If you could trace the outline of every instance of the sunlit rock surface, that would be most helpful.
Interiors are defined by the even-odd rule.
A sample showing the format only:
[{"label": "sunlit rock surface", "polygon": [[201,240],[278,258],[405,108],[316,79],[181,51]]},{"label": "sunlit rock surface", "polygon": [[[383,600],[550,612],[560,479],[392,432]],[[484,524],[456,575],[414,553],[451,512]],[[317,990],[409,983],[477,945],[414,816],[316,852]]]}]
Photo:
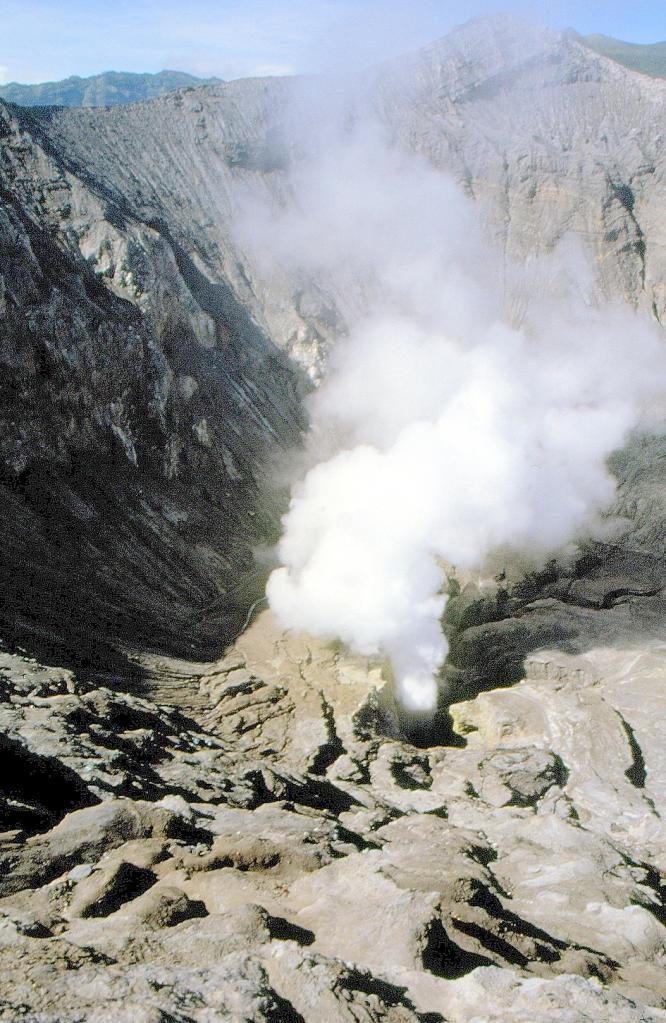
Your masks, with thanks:
[{"label": "sunlit rock surface", "polygon": [[130,676],[96,679],[7,654],[2,657],[3,774],[14,778],[4,801],[6,828],[0,846],[0,994],[6,1017],[20,1005],[39,1020],[207,1018],[370,1020],[554,1020],[570,1018],[645,1020],[666,1019],[663,791],[666,780],[663,643],[636,650],[608,645],[577,657],[549,650],[529,657],[523,682],[451,707],[455,728],[467,745],[414,747],[401,735],[390,688],[378,664],[349,657],[334,646],[282,631],[265,611],[221,660],[197,665],[146,659],[141,687]]}]

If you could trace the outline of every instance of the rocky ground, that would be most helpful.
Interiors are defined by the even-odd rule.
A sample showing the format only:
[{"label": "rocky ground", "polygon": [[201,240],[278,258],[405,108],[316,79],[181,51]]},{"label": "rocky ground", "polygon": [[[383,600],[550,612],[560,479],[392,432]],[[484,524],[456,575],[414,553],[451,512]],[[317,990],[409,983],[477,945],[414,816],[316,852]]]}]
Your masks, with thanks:
[{"label": "rocky ground", "polygon": [[283,632],[264,611],[221,660],[202,665],[148,657],[128,676],[82,677],[14,653],[1,655],[4,832],[0,840],[0,1019],[40,1021],[400,1021],[654,1021],[666,1019],[666,843],[663,823],[666,768],[665,642],[598,648],[577,656],[546,650],[527,657],[522,681],[450,707],[454,730],[432,728],[424,746],[409,742],[382,666],[348,656],[334,645]]}]

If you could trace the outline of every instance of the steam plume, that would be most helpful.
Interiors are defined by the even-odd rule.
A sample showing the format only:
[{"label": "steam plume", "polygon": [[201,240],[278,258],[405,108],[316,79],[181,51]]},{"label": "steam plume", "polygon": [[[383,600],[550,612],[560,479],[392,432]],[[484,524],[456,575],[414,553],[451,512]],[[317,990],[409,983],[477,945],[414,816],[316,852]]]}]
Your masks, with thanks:
[{"label": "steam plume", "polygon": [[657,328],[620,303],[598,305],[586,260],[570,245],[527,268],[507,265],[482,230],[478,210],[451,180],[417,156],[394,148],[375,119],[357,116],[355,123],[314,143],[314,154],[299,161],[291,176],[292,198],[279,214],[257,215],[245,230],[293,270],[323,284],[338,296],[350,329],[331,356],[327,377],[311,403],[312,446],[324,454],[295,487],[278,552],[282,566],[271,574],[267,591],[270,604],[285,625],[340,639],[362,654],[386,654],[391,660],[404,706],[423,712],[436,702],[436,674],[448,651],[439,623],[444,606],[442,561],[473,569],[500,546],[537,555],[556,552],[583,531],[589,534],[600,528],[600,514],[614,498],[614,483],[605,462],[664,391],[666,356]]}]

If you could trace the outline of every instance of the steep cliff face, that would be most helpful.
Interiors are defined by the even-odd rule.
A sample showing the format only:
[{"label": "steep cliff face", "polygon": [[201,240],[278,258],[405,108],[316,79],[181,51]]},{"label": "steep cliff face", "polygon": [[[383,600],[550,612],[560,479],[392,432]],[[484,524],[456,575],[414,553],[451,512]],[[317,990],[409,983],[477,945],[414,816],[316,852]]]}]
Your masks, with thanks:
[{"label": "steep cliff face", "polygon": [[473,196],[485,202],[508,255],[519,258],[550,248],[567,233],[580,238],[597,260],[599,278],[608,294],[621,294],[663,320],[666,307],[663,219],[660,215],[666,173],[661,129],[666,108],[666,83],[634,73],[590,50],[572,36],[516,24],[509,16],[468,25],[403,62],[389,66],[380,77],[380,95],[385,115],[404,144],[423,152],[437,165],[451,170]]},{"label": "steep cliff face", "polygon": [[[308,144],[309,124],[293,122],[293,83],[274,78],[192,88],[145,103],[111,109],[2,108],[3,306],[8,370],[2,439],[13,530],[8,615],[29,581],[27,607],[46,609],[57,591],[50,629],[70,606],[85,607],[86,634],[91,626],[171,639],[178,646],[233,633],[259,589],[251,548],[275,535],[278,504],[261,468],[275,451],[295,444],[302,421],[299,376],[323,372],[327,350],[344,329],[344,299],[327,280],[304,279],[283,266],[268,271],[242,247],[233,226],[240,197],[279,203],[285,194],[289,165]],[[509,256],[520,261],[550,248],[567,233],[580,237],[596,258],[600,285],[662,319],[666,305],[663,224],[664,159],[660,131],[666,100],[666,84],[640,76],[598,55],[573,38],[500,17],[470,24],[415,54],[385,65],[349,91],[348,102],[368,96],[397,141],[455,175],[478,201]],[[622,513],[630,512],[632,544],[660,558],[661,491],[658,482],[662,443],[638,444],[632,457],[618,460]],[[52,581],[42,586],[40,564]]]},{"label": "steep cliff face", "polygon": [[[30,607],[47,607],[57,591],[52,624],[71,606],[85,607],[86,633],[95,619],[100,628],[164,638],[168,632],[178,646],[233,633],[259,589],[251,548],[275,536],[278,503],[261,467],[280,449],[295,445],[302,424],[300,375],[322,373],[327,350],[344,329],[344,299],[326,279],[304,279],[289,268],[260,266],[239,241],[233,223],[240,199],[279,203],[286,193],[289,166],[308,145],[309,125],[294,123],[293,83],[276,78],[192,88],[146,103],[111,109],[2,108],[3,290],[7,375],[3,438],[7,499],[13,501],[9,616],[29,578]],[[640,76],[592,52],[576,39],[500,17],[470,24],[413,55],[387,64],[350,89],[346,103],[369,98],[397,141],[455,175],[480,205],[511,259],[526,260],[572,233],[594,252],[601,286],[662,319],[666,306],[662,201],[665,163],[660,133],[666,102],[666,84]],[[642,442],[616,464],[621,481],[620,510],[631,518],[630,543],[659,559],[663,501],[658,481],[662,444]]]},{"label": "steep cliff face", "polygon": [[[12,635],[37,634],[47,643],[64,643],[86,658],[101,639],[184,650],[220,644],[240,627],[250,603],[261,591],[251,549],[275,534],[281,501],[267,471],[270,456],[297,443],[302,422],[298,375],[243,309],[223,280],[213,285],[174,242],[166,225],[149,226],[89,177],[84,181],[70,170],[53,147],[43,147],[27,133],[14,108],[0,108],[2,139],[0,241],[3,386],[2,409],[2,498],[6,540],[3,549],[3,618]],[[93,234],[107,263],[88,263],[85,243]],[[123,283],[110,288],[114,273]]]},{"label": "steep cliff face", "polygon": [[[596,260],[602,287],[662,317],[666,308],[663,223],[659,213],[665,175],[661,131],[666,103],[666,84],[631,71],[592,51],[572,36],[524,24],[507,15],[470,23],[426,48],[348,82],[342,95],[352,111],[356,103],[371,102],[398,142],[453,174],[481,204],[510,256],[519,258],[549,249],[568,233],[581,239]],[[311,123],[294,117],[292,99],[305,91],[297,81],[265,79],[194,88],[149,103],[111,110],[59,110],[20,112],[26,130],[54,148],[75,173],[89,177],[142,220],[164,219],[180,245],[197,258],[213,280],[225,277],[277,343],[311,366],[317,361],[317,347],[334,337],[340,325],[313,283],[294,279],[276,269],[269,280],[241,247],[231,227],[240,185],[259,198],[283,196],[287,166],[307,149]],[[108,269],[100,239],[88,234],[81,240],[87,258]]]},{"label": "steep cliff face", "polygon": [[[236,236],[234,221],[240,199],[279,200],[285,189],[285,174],[289,161],[289,144],[283,130],[292,95],[293,83],[282,79],[240,81],[178,92],[149,103],[109,109],[78,109],[22,110],[15,112],[23,129],[57,154],[71,173],[159,235],[169,234],[184,263],[190,261],[213,284],[228,287],[279,347],[296,356],[307,370],[320,363],[318,347],[326,336],[325,319],[315,301],[304,316],[299,295],[299,284],[274,267],[268,275],[245,253]],[[128,255],[126,235],[98,226],[88,210],[71,210],[64,220],[56,209],[54,219],[109,288],[141,307],[160,311],[170,296],[158,273],[146,281],[135,256]]]}]

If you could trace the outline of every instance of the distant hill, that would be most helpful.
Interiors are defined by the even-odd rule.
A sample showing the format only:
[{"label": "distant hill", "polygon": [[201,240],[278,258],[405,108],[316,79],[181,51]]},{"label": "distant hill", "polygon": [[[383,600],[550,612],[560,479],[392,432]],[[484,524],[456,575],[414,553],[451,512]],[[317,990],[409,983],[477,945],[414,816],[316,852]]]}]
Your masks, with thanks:
[{"label": "distant hill", "polygon": [[666,78],[666,41],[649,44],[638,44],[627,42],[600,34],[593,34],[579,38],[590,48],[626,67],[654,77]]},{"label": "distant hill", "polygon": [[111,71],[85,78],[73,76],[58,82],[49,82],[37,84],[27,84],[11,83],[0,86],[0,98],[25,106],[44,106],[59,105],[73,107],[115,106],[154,98],[179,88],[221,81],[216,78],[202,79],[180,71],[164,70],[154,74]]}]

